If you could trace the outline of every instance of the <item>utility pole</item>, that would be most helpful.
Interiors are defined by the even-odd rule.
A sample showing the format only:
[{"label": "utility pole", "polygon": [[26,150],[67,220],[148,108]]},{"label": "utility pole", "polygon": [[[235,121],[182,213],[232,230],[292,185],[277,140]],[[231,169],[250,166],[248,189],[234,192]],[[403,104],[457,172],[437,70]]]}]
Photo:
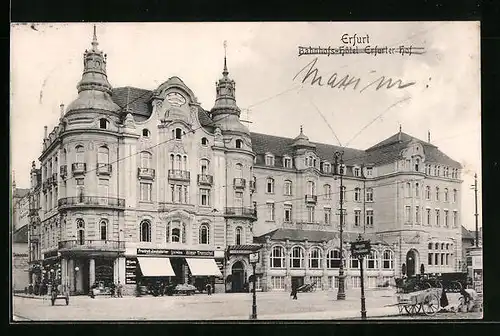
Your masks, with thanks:
[{"label": "utility pole", "polygon": [[343,201],[344,203],[343,182],[343,175],[344,171],[343,162],[342,155],[343,157],[343,151],[335,151],[335,175],[340,175],[340,186],[339,217],[340,228],[339,229],[340,251],[339,279],[339,282],[337,296],[337,300],[345,300],[345,286],[344,282],[345,276],[344,277],[343,257],[343,236],[344,216]]},{"label": "utility pole", "polygon": [[474,213],[475,219],[475,236],[476,247],[480,246],[479,245],[479,236],[478,217],[478,210],[477,187],[477,172],[474,176],[474,185],[470,186],[474,189],[475,197],[475,215]]}]

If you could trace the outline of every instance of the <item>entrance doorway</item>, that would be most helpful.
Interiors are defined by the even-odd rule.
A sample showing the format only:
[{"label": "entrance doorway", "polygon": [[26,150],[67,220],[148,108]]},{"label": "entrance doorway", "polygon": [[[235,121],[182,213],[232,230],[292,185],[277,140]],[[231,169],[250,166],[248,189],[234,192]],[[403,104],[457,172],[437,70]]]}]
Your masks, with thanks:
[{"label": "entrance doorway", "polygon": [[414,249],[408,251],[406,258],[407,274],[408,277],[414,276],[416,274],[417,270],[416,271],[417,259],[416,261],[417,255]]},{"label": "entrance doorway", "polygon": [[292,276],[291,279],[291,284],[292,288],[297,288],[303,285],[304,283],[304,277],[296,277]]},{"label": "entrance doorway", "polygon": [[234,292],[243,292],[244,290],[244,284],[245,280],[244,273],[244,267],[242,261],[238,261],[233,264],[232,269],[232,274],[231,281],[232,279],[231,291]]}]

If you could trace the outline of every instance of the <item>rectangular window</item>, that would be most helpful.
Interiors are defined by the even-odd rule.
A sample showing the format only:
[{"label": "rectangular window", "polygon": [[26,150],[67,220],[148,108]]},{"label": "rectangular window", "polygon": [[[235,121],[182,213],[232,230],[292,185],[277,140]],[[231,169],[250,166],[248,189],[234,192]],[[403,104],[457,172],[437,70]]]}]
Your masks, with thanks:
[{"label": "rectangular window", "polygon": [[433,265],[433,253],[428,253],[428,265]]},{"label": "rectangular window", "polygon": [[142,183],[141,181],[140,186],[140,200],[150,202],[152,199],[152,184],[150,183]]},{"label": "rectangular window", "polygon": [[373,189],[371,188],[367,188],[366,191],[366,202],[373,202]]},{"label": "rectangular window", "polygon": [[371,177],[373,174],[373,169],[372,167],[368,167],[367,169],[366,167],[366,171],[367,177]]},{"label": "rectangular window", "polygon": [[108,200],[109,186],[109,181],[105,179],[99,179],[98,184],[98,193],[100,197],[99,199],[99,203],[102,204],[107,204]]},{"label": "rectangular window", "polygon": [[430,226],[431,224],[431,209],[427,208],[429,209],[426,209],[427,214],[426,216],[427,220],[426,221],[426,225]]},{"label": "rectangular window", "polygon": [[284,207],[284,222],[288,222],[288,223],[292,221],[292,205],[285,204]]},{"label": "rectangular window", "polygon": [[439,265],[439,255],[440,254],[436,253],[434,255],[434,265]]},{"label": "rectangular window", "polygon": [[405,223],[410,223],[411,219],[411,206],[406,206],[405,209]]},{"label": "rectangular window", "polygon": [[183,199],[183,195],[182,186],[176,186],[176,191],[178,203],[182,203],[184,202]]},{"label": "rectangular window", "polygon": [[285,158],[284,161],[284,167],[287,168],[291,168],[292,164],[291,166],[291,159],[289,158]]},{"label": "rectangular window", "polygon": [[351,277],[352,283],[352,288],[360,288],[361,286],[361,280],[360,276],[353,276]]},{"label": "rectangular window", "polygon": [[420,224],[420,208],[419,206],[415,206],[415,222],[416,224]]},{"label": "rectangular window", "polygon": [[313,223],[314,221],[314,214],[315,210],[314,206],[307,206],[308,221],[309,223]]},{"label": "rectangular window", "polygon": [[453,191],[452,198],[452,202],[455,203],[457,202],[457,191],[455,188]]},{"label": "rectangular window", "polygon": [[330,223],[331,225],[331,209],[329,208],[325,208],[324,211],[324,218],[325,224],[329,225]]},{"label": "rectangular window", "polygon": [[353,169],[354,175],[355,177],[359,177],[360,175],[360,168],[356,167]]},{"label": "rectangular window", "polygon": [[[200,189],[200,205],[203,206],[210,206],[210,189]],[[237,192],[236,194],[238,194]],[[237,204],[237,201],[236,202]]]},{"label": "rectangular window", "polygon": [[268,220],[270,221],[274,221],[275,219],[275,207],[274,203],[267,203],[268,213]]},{"label": "rectangular window", "polygon": [[351,265],[350,264],[351,268],[357,268],[355,269],[359,268],[359,260],[356,258],[351,257],[350,261]]},{"label": "rectangular window", "polygon": [[449,256],[448,252],[445,256],[445,263],[448,267],[449,263]]},{"label": "rectangular window", "polygon": [[369,227],[373,227],[374,218],[373,211],[374,210],[367,210],[366,213],[366,226]]},{"label": "rectangular window", "polygon": [[267,155],[265,159],[266,165],[269,166],[274,166],[274,157],[269,155]]},{"label": "rectangular window", "polygon": [[354,210],[354,225],[355,227],[359,227],[361,223],[361,210]]},{"label": "rectangular window", "polygon": [[315,285],[315,288],[319,290],[323,289],[322,288],[322,277],[320,276],[311,276],[310,278],[310,282]]},{"label": "rectangular window", "polygon": [[176,203],[176,199],[175,195],[176,197],[175,189],[175,185],[170,185],[171,199],[172,203]]},{"label": "rectangular window", "polygon": [[339,286],[339,278],[335,276],[330,276],[328,277],[329,289],[337,289]]},{"label": "rectangular window", "polygon": [[271,279],[271,283],[272,289],[277,290],[284,290],[285,288],[284,282],[285,278],[284,276],[272,276]]}]

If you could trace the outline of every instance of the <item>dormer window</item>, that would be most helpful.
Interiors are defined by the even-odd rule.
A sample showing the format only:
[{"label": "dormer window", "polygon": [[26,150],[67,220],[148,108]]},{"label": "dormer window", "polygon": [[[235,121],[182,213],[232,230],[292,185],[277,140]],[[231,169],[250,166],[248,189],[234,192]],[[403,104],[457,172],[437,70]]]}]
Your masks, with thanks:
[{"label": "dormer window", "polygon": [[283,160],[283,164],[284,168],[292,168],[292,163],[291,158],[287,157],[286,156]]},{"label": "dormer window", "polygon": [[345,175],[346,173],[346,166],[342,164],[340,165],[339,166],[339,174],[341,175]]},{"label": "dormer window", "polygon": [[324,164],[323,162],[323,172],[326,173],[330,173],[331,171],[331,165],[329,163],[325,162]]},{"label": "dormer window", "polygon": [[354,167],[353,169],[353,173],[355,177],[359,177],[360,175],[360,168],[358,167]]},{"label": "dormer window", "polygon": [[201,140],[202,147],[203,146],[208,146],[208,139],[205,137],[204,136]]},{"label": "dormer window", "polygon": [[142,136],[148,138],[150,135],[150,131],[147,129],[143,129],[142,132]]},{"label": "dormer window", "polygon": [[265,162],[267,166],[274,166],[274,156],[271,154],[267,154],[265,157]]},{"label": "dormer window", "polygon": [[107,129],[108,127],[108,123],[109,123],[107,119],[103,118],[102,117],[99,121],[99,125],[100,129]]},{"label": "dormer window", "polygon": [[241,149],[243,145],[243,141],[241,139],[237,139],[235,142],[235,144],[236,148]]},{"label": "dormer window", "polygon": [[371,167],[367,167],[366,170],[366,176],[368,177],[372,177],[373,175],[373,168]]},{"label": "dormer window", "polygon": [[418,172],[419,171],[420,159],[416,158],[418,159],[415,159],[414,170]]}]

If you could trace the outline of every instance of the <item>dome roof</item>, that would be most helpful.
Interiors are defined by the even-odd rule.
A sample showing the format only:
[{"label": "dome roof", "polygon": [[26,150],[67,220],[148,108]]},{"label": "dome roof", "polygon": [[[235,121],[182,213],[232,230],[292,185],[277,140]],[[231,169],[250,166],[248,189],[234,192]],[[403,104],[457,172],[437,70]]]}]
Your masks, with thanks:
[{"label": "dome roof", "polygon": [[230,115],[222,115],[214,116],[213,121],[211,126],[216,128],[220,128],[223,132],[228,131],[240,132],[245,134],[250,135],[249,129],[239,120],[238,116],[229,114]]},{"label": "dome roof", "polygon": [[303,129],[301,125],[300,130],[300,134],[295,138],[292,146],[300,146],[315,147],[315,145],[309,142],[309,138],[303,133]]},{"label": "dome roof", "polygon": [[82,91],[74,101],[70,103],[66,112],[85,109],[90,109],[103,110],[107,111],[116,112],[121,109],[111,98],[108,94],[100,91]]}]

